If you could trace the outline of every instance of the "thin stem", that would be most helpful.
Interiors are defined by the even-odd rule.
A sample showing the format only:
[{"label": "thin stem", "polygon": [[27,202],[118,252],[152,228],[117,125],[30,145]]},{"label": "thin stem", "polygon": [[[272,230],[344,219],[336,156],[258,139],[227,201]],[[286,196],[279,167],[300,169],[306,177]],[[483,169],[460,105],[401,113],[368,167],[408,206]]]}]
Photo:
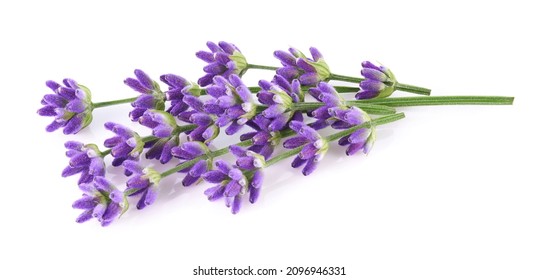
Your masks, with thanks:
[{"label": "thin stem", "polygon": [[354,77],[350,76],[342,75],[331,73],[328,79],[331,80],[335,80],[348,82],[355,83],[359,83],[364,80],[364,78]]},{"label": "thin stem", "polygon": [[131,97],[133,98],[129,98],[123,99],[110,101],[100,102],[94,103],[92,104],[93,108],[99,108],[114,105],[128,103],[130,103],[136,100],[138,98],[136,97]]},{"label": "thin stem", "polygon": [[[347,105],[355,106],[361,109],[370,114],[382,115],[393,114],[397,111],[395,109],[388,106],[383,105],[363,103],[359,104],[354,103],[350,104],[350,101],[346,101]],[[300,103],[294,103],[292,109],[292,110],[303,111],[308,111],[317,109],[325,105],[325,103],[319,102],[304,102]]]},{"label": "thin stem", "polygon": [[[365,123],[350,128],[336,133],[328,136],[325,139],[329,142],[331,142],[351,134],[359,129],[368,127],[372,127],[385,124],[399,120],[405,117],[404,113],[398,113],[387,116],[381,117]],[[302,150],[304,146],[301,146],[288,151],[287,151],[276,156],[271,158],[270,160],[266,161],[265,167],[270,166],[280,161],[293,156],[297,154]]]},{"label": "thin stem", "polygon": [[361,89],[359,87],[355,87],[339,86],[333,86],[336,91],[340,93],[352,93],[357,92]]},{"label": "thin stem", "polygon": [[430,96],[428,97],[399,97],[363,100],[348,101],[350,105],[358,106],[363,103],[382,105],[393,107],[419,106],[442,105],[512,105],[513,103],[514,97],[498,96]]},{"label": "thin stem", "polygon": [[278,69],[280,67],[269,66],[263,65],[251,64],[247,64],[247,69],[255,69],[270,70],[274,71]]},{"label": "thin stem", "polygon": [[431,91],[431,90],[426,88],[420,87],[415,86],[406,84],[398,83],[398,81],[395,85],[395,89],[399,90],[400,91],[413,93],[423,95],[430,95]]}]

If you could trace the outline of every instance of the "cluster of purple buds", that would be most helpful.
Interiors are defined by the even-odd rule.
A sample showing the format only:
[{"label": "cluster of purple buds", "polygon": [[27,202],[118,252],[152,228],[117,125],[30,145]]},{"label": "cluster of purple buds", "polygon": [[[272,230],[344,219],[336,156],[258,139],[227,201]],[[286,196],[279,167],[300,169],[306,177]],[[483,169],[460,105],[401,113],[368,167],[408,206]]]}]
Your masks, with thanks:
[{"label": "cluster of purple buds", "polygon": [[123,166],[133,174],[128,180],[126,184],[128,186],[124,192],[127,196],[132,196],[141,195],[137,204],[137,209],[142,209],[149,205],[153,204],[157,198],[158,192],[158,186],[161,179],[161,174],[154,169],[149,167],[142,168],[137,161],[127,160],[123,162]]},{"label": "cluster of purple buds", "polygon": [[200,51],[195,54],[200,59],[208,63],[203,69],[206,74],[197,81],[200,86],[207,86],[213,83],[213,78],[218,77],[229,78],[232,74],[242,76],[248,68],[248,64],[244,56],[237,47],[233,44],[222,41],[217,44],[211,42],[207,42],[207,46],[211,52],[205,51]]},{"label": "cluster of purple buds", "polygon": [[214,78],[214,84],[206,88],[207,93],[213,97],[204,104],[206,112],[219,116],[214,122],[220,127],[227,127],[224,132],[228,135],[233,135],[242,128],[244,124],[255,116],[257,112],[257,106],[253,99],[252,94],[248,87],[244,85],[241,79],[238,75],[233,74],[228,79],[218,76]]},{"label": "cluster of purple buds", "polygon": [[103,160],[103,155],[102,153],[95,144],[88,144],[86,145],[80,142],[74,141],[67,141],[64,146],[69,150],[65,153],[69,159],[69,165],[63,170],[62,175],[64,177],[81,174],[77,184],[90,183],[96,176],[105,176],[105,164]]},{"label": "cluster of purple buds", "polygon": [[102,226],[107,226],[128,209],[128,203],[123,193],[120,191],[107,180],[103,177],[96,177],[92,182],[79,185],[79,187],[83,192],[83,197],[73,203],[72,208],[84,210],[82,214],[81,213],[75,221],[79,223],[82,223],[94,218],[100,222]]},{"label": "cluster of purple buds", "polygon": [[315,48],[311,46],[310,51],[312,58],[308,58],[300,51],[294,48],[289,48],[289,52],[279,50],[274,52],[274,56],[279,60],[283,66],[277,70],[277,73],[290,81],[298,78],[302,85],[309,86],[315,86],[318,82],[328,80],[331,76],[331,72],[321,53]]},{"label": "cluster of purple buds", "polygon": [[[194,160],[202,156],[206,155],[211,152],[205,143],[197,141],[190,141],[192,142],[187,142],[178,147],[173,147],[172,152],[173,156],[181,159],[180,164],[184,163],[188,161]],[[211,168],[212,164],[211,158],[207,159],[199,159],[194,165],[178,171],[186,174],[182,181],[183,186],[187,187],[192,185],[200,181],[202,174],[206,172]]]},{"label": "cluster of purple buds", "polygon": [[[138,160],[138,159],[144,148],[145,144],[142,139],[137,133],[130,129],[122,125],[110,122],[105,123],[105,128],[113,132],[116,135],[104,141],[104,146],[111,149],[111,154],[114,158],[112,162],[113,167],[120,166],[126,160]],[[125,169],[126,175],[131,175],[130,171],[126,170]]]},{"label": "cluster of purple buds", "polygon": [[150,109],[154,109],[163,110],[165,107],[165,94],[161,90],[158,84],[153,80],[144,72],[142,70],[136,69],[134,72],[136,78],[128,78],[123,82],[131,88],[141,94],[132,104],[134,108],[130,113],[130,117],[132,121],[137,121],[146,111]]},{"label": "cluster of purple buds", "polygon": [[362,64],[363,69],[361,71],[361,75],[366,79],[360,82],[360,86],[361,90],[355,95],[356,99],[361,99],[382,98],[389,97],[395,90],[395,86],[397,82],[395,76],[388,67],[382,66],[378,66],[368,61],[364,61]]},{"label": "cluster of purple buds", "polygon": [[294,159],[291,165],[294,169],[303,166],[302,173],[306,176],[312,173],[316,169],[318,162],[322,160],[329,147],[327,140],[320,136],[316,130],[302,122],[292,121],[289,126],[293,130],[298,134],[286,140],[283,144],[284,147],[288,149],[293,149],[301,147],[301,150]]},{"label": "cluster of purple buds", "polygon": [[216,125],[215,121],[217,116],[208,112],[214,112],[222,113],[222,112],[217,105],[211,105],[211,100],[206,104],[201,100],[194,96],[186,95],[183,99],[185,103],[193,110],[185,111],[178,115],[178,118],[184,122],[196,125],[196,128],[188,132],[187,131],[189,141],[200,141],[205,143],[209,143],[218,136],[220,131],[219,126]]},{"label": "cluster of purple buds", "polygon": [[84,86],[79,84],[71,79],[63,79],[63,86],[53,81],[47,81],[46,84],[55,94],[46,94],[41,101],[43,107],[38,110],[38,114],[42,116],[48,116],[56,118],[46,127],[46,131],[51,132],[63,127],[63,134],[75,134],[90,124],[92,120],[92,111],[93,109],[90,90]]},{"label": "cluster of purple buds", "polygon": [[237,158],[236,165],[231,165],[224,161],[220,160],[215,160],[215,170],[208,171],[202,175],[203,179],[210,183],[217,184],[204,192],[210,201],[213,201],[223,197],[225,198],[225,206],[230,207],[233,214],[239,213],[242,203],[242,199],[245,194],[249,193],[249,201],[254,204],[258,199],[263,179],[262,169],[265,165],[265,161],[263,156],[253,152],[245,150],[237,146],[231,146],[230,150]]}]

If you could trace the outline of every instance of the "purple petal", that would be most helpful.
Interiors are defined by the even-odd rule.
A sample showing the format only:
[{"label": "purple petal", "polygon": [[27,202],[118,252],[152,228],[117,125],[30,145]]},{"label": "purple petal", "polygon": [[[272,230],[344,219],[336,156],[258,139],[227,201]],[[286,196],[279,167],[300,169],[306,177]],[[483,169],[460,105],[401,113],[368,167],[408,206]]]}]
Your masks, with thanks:
[{"label": "purple petal", "polygon": [[192,185],[198,181],[200,177],[196,177],[192,176],[189,174],[188,174],[183,178],[182,183],[182,185],[185,187],[191,186]]},{"label": "purple petal", "polygon": [[160,75],[160,80],[172,87],[178,89],[182,89],[190,83],[187,80],[180,76],[173,74],[166,74],[161,76]]},{"label": "purple petal", "polygon": [[142,85],[138,80],[131,78],[126,78],[128,79],[124,80],[124,84],[125,84],[134,90],[140,93],[147,94],[149,94],[153,91],[149,88],[147,88]]},{"label": "purple petal", "polygon": [[208,63],[211,63],[215,61],[213,54],[213,53],[205,51],[199,51],[195,53],[196,57]]},{"label": "purple petal", "polygon": [[302,136],[295,136],[284,141],[283,146],[284,148],[289,149],[293,149],[306,144],[310,141],[306,138]]},{"label": "purple petal", "polygon": [[242,147],[235,145],[231,145],[230,147],[229,145],[229,150],[234,156],[238,157],[242,157],[246,156],[246,151]]},{"label": "purple petal", "polygon": [[277,74],[280,75],[286,79],[290,81],[298,77],[300,73],[299,73],[298,69],[292,66],[286,66],[276,70]]},{"label": "purple petal", "polygon": [[81,198],[75,201],[72,205],[73,208],[78,209],[85,209],[85,210],[89,209],[93,209],[97,204],[97,199],[94,197],[85,195]]},{"label": "purple petal", "polygon": [[186,142],[181,145],[181,149],[185,151],[194,157],[201,155],[205,153],[204,148],[205,145],[199,142]]},{"label": "purple petal", "polygon": [[141,175],[136,175],[132,177],[126,182],[127,187],[130,189],[140,189],[147,188],[151,184],[149,180],[143,176]]},{"label": "purple petal", "polygon": [[296,65],[296,58],[287,52],[280,50],[278,50],[274,52],[274,57],[275,57],[281,61],[283,65],[287,65],[294,66]]},{"label": "purple petal", "polygon": [[378,66],[374,64],[369,61],[365,61],[361,63],[362,67],[364,68],[368,68],[380,71],[381,72],[383,72],[381,68]]},{"label": "purple petal", "polygon": [[156,103],[156,101],[153,95],[147,94],[141,94],[132,104],[132,106],[141,108],[150,109],[154,108]]},{"label": "purple petal", "polygon": [[225,188],[224,195],[228,197],[233,197],[239,194],[241,190],[242,186],[236,181],[233,180],[228,183]]},{"label": "purple petal", "polygon": [[232,209],[231,207],[232,214],[237,214],[240,210],[242,202],[242,197],[238,195],[236,197],[235,195],[232,205]]},{"label": "purple petal", "polygon": [[50,105],[48,105],[39,109],[37,112],[40,116],[56,116],[57,114],[55,110],[55,107]]},{"label": "purple petal", "polygon": [[158,193],[157,191],[157,187],[153,186],[155,187],[149,187],[147,191],[144,199],[144,203],[147,205],[150,205],[154,203],[157,198]]},{"label": "purple petal", "polygon": [[68,100],[58,95],[54,94],[48,94],[44,96],[43,99],[47,104],[60,108],[62,108],[67,104]]},{"label": "purple petal", "polygon": [[144,72],[141,70],[137,69],[133,71],[135,72],[134,73],[137,78],[143,86],[149,89],[153,89],[153,82],[151,78]]},{"label": "purple petal", "polygon": [[270,106],[262,112],[262,115],[267,118],[274,118],[280,115],[284,112],[286,108],[285,108],[281,105],[276,104]]},{"label": "purple petal", "polygon": [[365,99],[369,99],[377,97],[380,93],[379,91],[364,90],[360,90],[355,96],[356,99],[360,100]]},{"label": "purple petal", "polygon": [[229,54],[233,54],[237,49],[236,48],[233,44],[227,42],[221,41],[218,44],[225,52]]},{"label": "purple petal", "polygon": [[254,204],[258,199],[260,194],[260,189],[258,188],[250,188],[249,195],[249,199],[250,203]]},{"label": "purple petal", "polygon": [[207,74],[202,77],[198,79],[198,84],[203,87],[207,86],[213,83],[213,79],[214,75],[212,74]]},{"label": "purple petal", "polygon": [[215,170],[211,170],[203,174],[202,177],[205,181],[212,183],[220,183],[228,177],[227,175],[220,171]]},{"label": "purple petal", "polygon": [[307,62],[307,60],[303,58],[299,58],[297,61],[297,66],[302,69],[306,72],[316,73],[316,68]]},{"label": "purple petal", "polygon": [[313,47],[312,47],[309,49],[314,61],[317,61],[324,58],[323,57],[322,55],[317,48]]},{"label": "purple petal", "polygon": [[214,201],[220,198],[224,195],[224,187],[223,187],[219,185],[206,189],[204,192],[204,193],[208,198],[208,200],[213,201]]},{"label": "purple petal", "polygon": [[250,185],[254,188],[258,189],[261,188],[263,180],[263,173],[261,170],[257,170],[254,174],[251,180]]},{"label": "purple petal", "polygon": [[318,161],[315,160],[315,158],[310,158],[312,159],[308,160],[305,166],[302,171],[303,175],[306,176],[310,175],[316,168],[318,164]]},{"label": "purple petal", "polygon": [[231,168],[231,167],[226,161],[220,160],[216,160],[215,163],[216,168],[218,168],[218,170],[225,174],[228,174],[230,172]]},{"label": "purple petal", "polygon": [[65,126],[63,130],[63,133],[67,135],[70,134],[75,134],[80,131],[83,127],[83,121],[84,115],[82,114],[77,114],[68,121]]},{"label": "purple petal", "polygon": [[236,161],[236,165],[240,168],[246,170],[251,170],[256,168],[254,165],[254,158],[252,157],[248,157],[244,156],[246,157],[239,157]]},{"label": "purple petal", "polygon": [[244,141],[254,138],[252,137],[258,133],[259,132],[250,132],[240,135],[240,141]]},{"label": "purple petal", "polygon": [[381,81],[367,79],[367,80],[360,82],[360,85],[361,89],[371,91],[381,91],[386,87],[384,83],[380,82]]},{"label": "purple petal", "polygon": [[380,82],[384,82],[388,80],[388,76],[382,72],[371,68],[365,68],[361,70],[361,75],[366,78],[369,79],[380,81]]},{"label": "purple petal", "polygon": [[219,74],[224,72],[225,70],[226,72],[226,67],[220,63],[214,62],[207,65],[203,68],[203,71],[210,74]]},{"label": "purple petal", "polygon": [[225,133],[228,135],[232,135],[239,131],[239,130],[244,126],[237,123],[239,122],[235,121],[234,121],[225,129]]},{"label": "purple petal", "polygon": [[68,177],[81,172],[87,168],[85,166],[81,166],[77,167],[67,166],[62,172],[61,176],[64,177]]},{"label": "purple petal", "polygon": [[314,157],[319,150],[314,144],[315,143],[311,143],[304,146],[298,155],[298,157],[302,158],[303,159],[310,159]]},{"label": "purple petal", "polygon": [[301,166],[307,162],[307,160],[302,159],[298,156],[296,157],[295,157],[291,164],[291,165],[293,168],[297,168]]},{"label": "purple petal", "polygon": [[92,214],[93,210],[91,209],[85,211],[77,217],[75,221],[78,223],[83,223],[91,219],[92,218]]},{"label": "purple petal", "polygon": [[303,74],[299,77],[299,81],[300,81],[302,85],[315,85],[318,81],[319,78],[317,73],[315,72],[309,72],[304,74]]},{"label": "purple petal", "polygon": [[260,103],[267,105],[272,105],[276,103],[273,100],[273,98],[274,94],[266,91],[260,91],[257,95],[257,99],[258,99]]},{"label": "purple petal", "polygon": [[190,175],[197,178],[207,171],[208,163],[205,161],[207,160],[201,160],[199,161],[193,165],[189,172],[189,176]]}]

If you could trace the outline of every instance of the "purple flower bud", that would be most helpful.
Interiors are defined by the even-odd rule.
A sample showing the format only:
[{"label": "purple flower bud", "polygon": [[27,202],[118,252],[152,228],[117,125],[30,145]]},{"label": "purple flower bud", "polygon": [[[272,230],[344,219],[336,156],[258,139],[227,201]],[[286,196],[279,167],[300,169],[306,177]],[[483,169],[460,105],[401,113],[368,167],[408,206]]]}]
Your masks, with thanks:
[{"label": "purple flower bud", "polygon": [[208,41],[207,45],[211,52],[203,51],[196,52],[197,57],[208,64],[202,68],[207,74],[198,80],[198,84],[203,87],[209,85],[213,82],[213,78],[219,76],[226,78],[233,74],[240,75],[244,73],[247,69],[247,61],[237,47],[230,43],[224,42],[220,42],[217,44]]},{"label": "purple flower bud", "polygon": [[[81,190],[84,192],[83,197],[73,203],[73,208],[86,210],[82,214],[77,217],[76,222],[81,223],[85,222],[93,218],[95,218],[99,220],[102,226],[107,226],[119,216],[121,212],[126,210],[128,206],[124,204],[123,196],[119,190],[118,190],[103,177],[95,177],[95,179],[89,183],[80,185]],[[106,188],[102,187],[106,184]]]},{"label": "purple flower bud", "polygon": [[56,119],[46,127],[46,131],[51,132],[63,127],[63,134],[75,134],[90,124],[92,120],[92,108],[91,95],[89,89],[81,85],[70,79],[64,79],[65,86],[62,86],[55,82],[47,80],[46,85],[53,90],[54,94],[46,94],[40,103],[45,106],[41,108],[36,112],[42,116],[53,117]]}]

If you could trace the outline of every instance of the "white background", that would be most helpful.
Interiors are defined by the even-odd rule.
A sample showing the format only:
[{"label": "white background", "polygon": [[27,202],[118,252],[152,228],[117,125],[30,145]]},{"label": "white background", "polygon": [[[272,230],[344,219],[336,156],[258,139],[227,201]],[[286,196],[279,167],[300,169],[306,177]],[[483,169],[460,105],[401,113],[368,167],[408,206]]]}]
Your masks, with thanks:
[{"label": "white background", "polygon": [[[92,1],[82,5],[72,1],[5,1],[0,4],[0,57],[3,182],[1,188],[0,279],[257,279],[244,277],[195,277],[191,271],[198,266],[277,268],[285,270],[287,266],[345,266],[347,275],[331,279],[539,279],[539,195],[537,173],[537,67],[539,63],[537,36],[538,16],[530,1],[467,1],[428,1],[367,1],[363,2],[313,1],[302,3],[291,1],[183,1]],[[345,157],[343,150],[335,145],[313,175],[305,178],[286,161],[267,170],[263,193],[257,205],[246,205],[238,215],[231,215],[221,202],[209,203],[202,194],[207,184],[188,189],[174,184],[175,180],[165,180],[157,202],[143,211],[132,209],[110,227],[102,229],[94,220],[82,225],[73,222],[79,212],[70,206],[80,195],[74,178],[60,178],[60,172],[67,164],[62,143],[69,139],[100,143],[111,134],[103,130],[103,123],[110,120],[126,124],[129,105],[95,110],[93,126],[75,136],[44,132],[44,127],[52,120],[36,115],[42,95],[50,92],[43,82],[71,77],[92,89],[95,102],[134,96],[133,92],[121,82],[139,67],[156,79],[162,73],[175,73],[196,81],[204,64],[193,56],[209,40],[235,42],[251,63],[278,65],[272,54],[275,49],[319,47],[334,73],[359,75],[361,60],[379,60],[391,68],[401,82],[431,87],[433,95],[515,95],[515,106],[486,107],[472,106],[406,108],[407,119],[379,128],[379,138],[370,156]],[[251,71],[244,76],[252,86],[259,78],[271,79],[271,72]],[[323,279],[319,277],[279,276],[258,279]],[[218,143],[233,143],[231,138]]]}]

